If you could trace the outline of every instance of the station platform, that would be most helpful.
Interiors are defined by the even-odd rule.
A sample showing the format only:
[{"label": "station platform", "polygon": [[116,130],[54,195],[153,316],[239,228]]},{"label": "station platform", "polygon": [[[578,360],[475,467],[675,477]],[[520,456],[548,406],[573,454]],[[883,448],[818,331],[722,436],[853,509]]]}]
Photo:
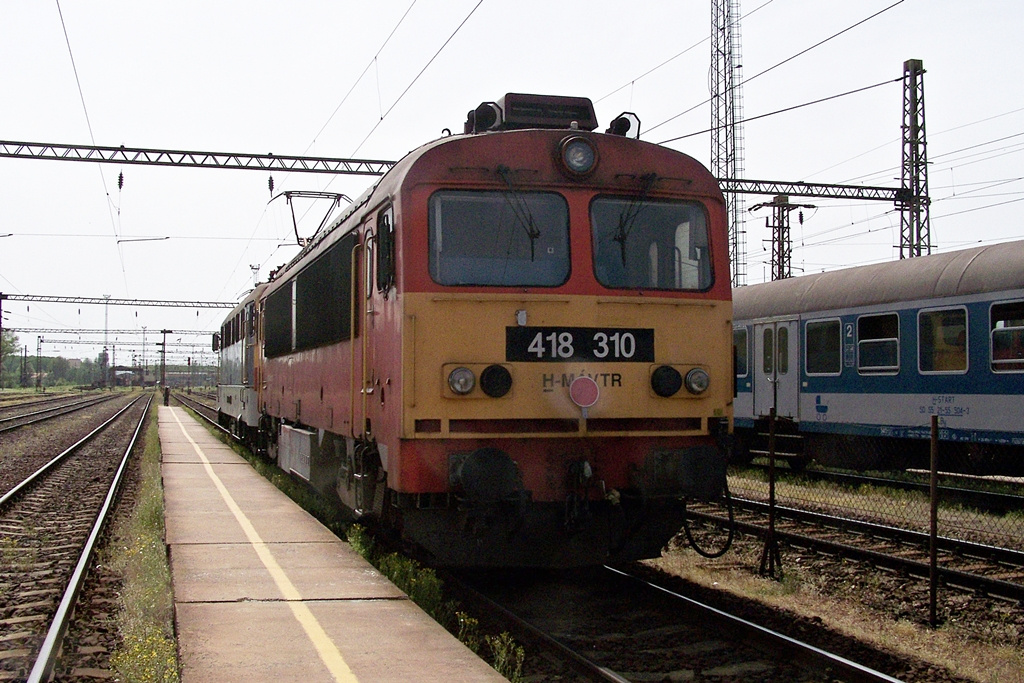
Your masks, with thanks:
[{"label": "station platform", "polygon": [[193,683],[216,681],[317,682],[502,681],[506,680],[427,615],[357,553],[289,499],[181,408],[160,406],[158,414],[165,502],[166,540],[169,547],[182,682]]}]

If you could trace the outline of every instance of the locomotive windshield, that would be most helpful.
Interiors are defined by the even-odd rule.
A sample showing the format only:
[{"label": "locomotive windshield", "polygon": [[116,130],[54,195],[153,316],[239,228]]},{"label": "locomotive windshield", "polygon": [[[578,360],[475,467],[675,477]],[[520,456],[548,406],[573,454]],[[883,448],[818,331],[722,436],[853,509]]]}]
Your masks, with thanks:
[{"label": "locomotive windshield", "polygon": [[507,191],[438,191],[429,200],[430,275],[437,284],[456,286],[471,285],[515,286],[559,286],[567,280],[570,272],[568,207],[564,198],[554,193]]},{"label": "locomotive windshield", "polygon": [[595,199],[591,206],[595,274],[600,283],[611,288],[633,288],[675,290],[706,290],[712,283],[708,236],[705,215],[700,204],[692,202],[602,197]]}]

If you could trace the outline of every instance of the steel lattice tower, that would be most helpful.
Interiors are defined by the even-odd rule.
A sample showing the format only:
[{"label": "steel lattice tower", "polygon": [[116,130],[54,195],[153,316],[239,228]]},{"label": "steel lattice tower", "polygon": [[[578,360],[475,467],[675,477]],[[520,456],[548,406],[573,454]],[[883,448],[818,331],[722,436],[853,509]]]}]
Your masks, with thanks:
[{"label": "steel lattice tower", "polygon": [[900,209],[901,225],[900,259],[930,254],[932,246],[930,234],[928,185],[924,102],[923,61],[911,59],[904,62],[903,129],[901,187],[897,203]]},{"label": "steel lattice tower", "polygon": [[[742,99],[741,92],[742,70],[740,45],[739,0],[712,0],[711,53],[710,89],[711,99],[711,171],[718,178],[742,178],[743,169]],[[730,255],[733,287],[745,285],[746,276],[746,234],[744,228],[743,196],[738,193],[732,192],[725,195],[729,229]]]}]

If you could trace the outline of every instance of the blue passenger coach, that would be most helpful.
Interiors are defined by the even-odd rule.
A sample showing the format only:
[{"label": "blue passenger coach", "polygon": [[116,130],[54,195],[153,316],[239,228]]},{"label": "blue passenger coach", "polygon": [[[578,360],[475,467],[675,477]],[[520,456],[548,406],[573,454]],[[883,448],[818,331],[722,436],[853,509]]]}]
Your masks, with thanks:
[{"label": "blue passenger coach", "polygon": [[753,436],[755,418],[767,415],[771,408],[805,439],[805,456],[836,465],[854,468],[909,465],[925,454],[931,416],[938,415],[941,440],[958,443],[956,450],[974,470],[1017,472],[1024,470],[1024,299],[1024,240],[751,285],[734,290],[734,341],[736,348],[736,378],[735,427],[741,456]]}]

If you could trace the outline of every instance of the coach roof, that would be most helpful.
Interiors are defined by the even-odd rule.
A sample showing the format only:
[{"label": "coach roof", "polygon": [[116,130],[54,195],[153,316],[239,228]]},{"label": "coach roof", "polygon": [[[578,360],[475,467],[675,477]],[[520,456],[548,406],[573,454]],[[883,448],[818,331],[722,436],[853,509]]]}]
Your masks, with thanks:
[{"label": "coach roof", "polygon": [[917,301],[1007,290],[1024,289],[1024,241],[1016,241],[963,250],[808,275],[733,289],[734,320],[747,320],[820,311],[838,310],[906,301]]}]

